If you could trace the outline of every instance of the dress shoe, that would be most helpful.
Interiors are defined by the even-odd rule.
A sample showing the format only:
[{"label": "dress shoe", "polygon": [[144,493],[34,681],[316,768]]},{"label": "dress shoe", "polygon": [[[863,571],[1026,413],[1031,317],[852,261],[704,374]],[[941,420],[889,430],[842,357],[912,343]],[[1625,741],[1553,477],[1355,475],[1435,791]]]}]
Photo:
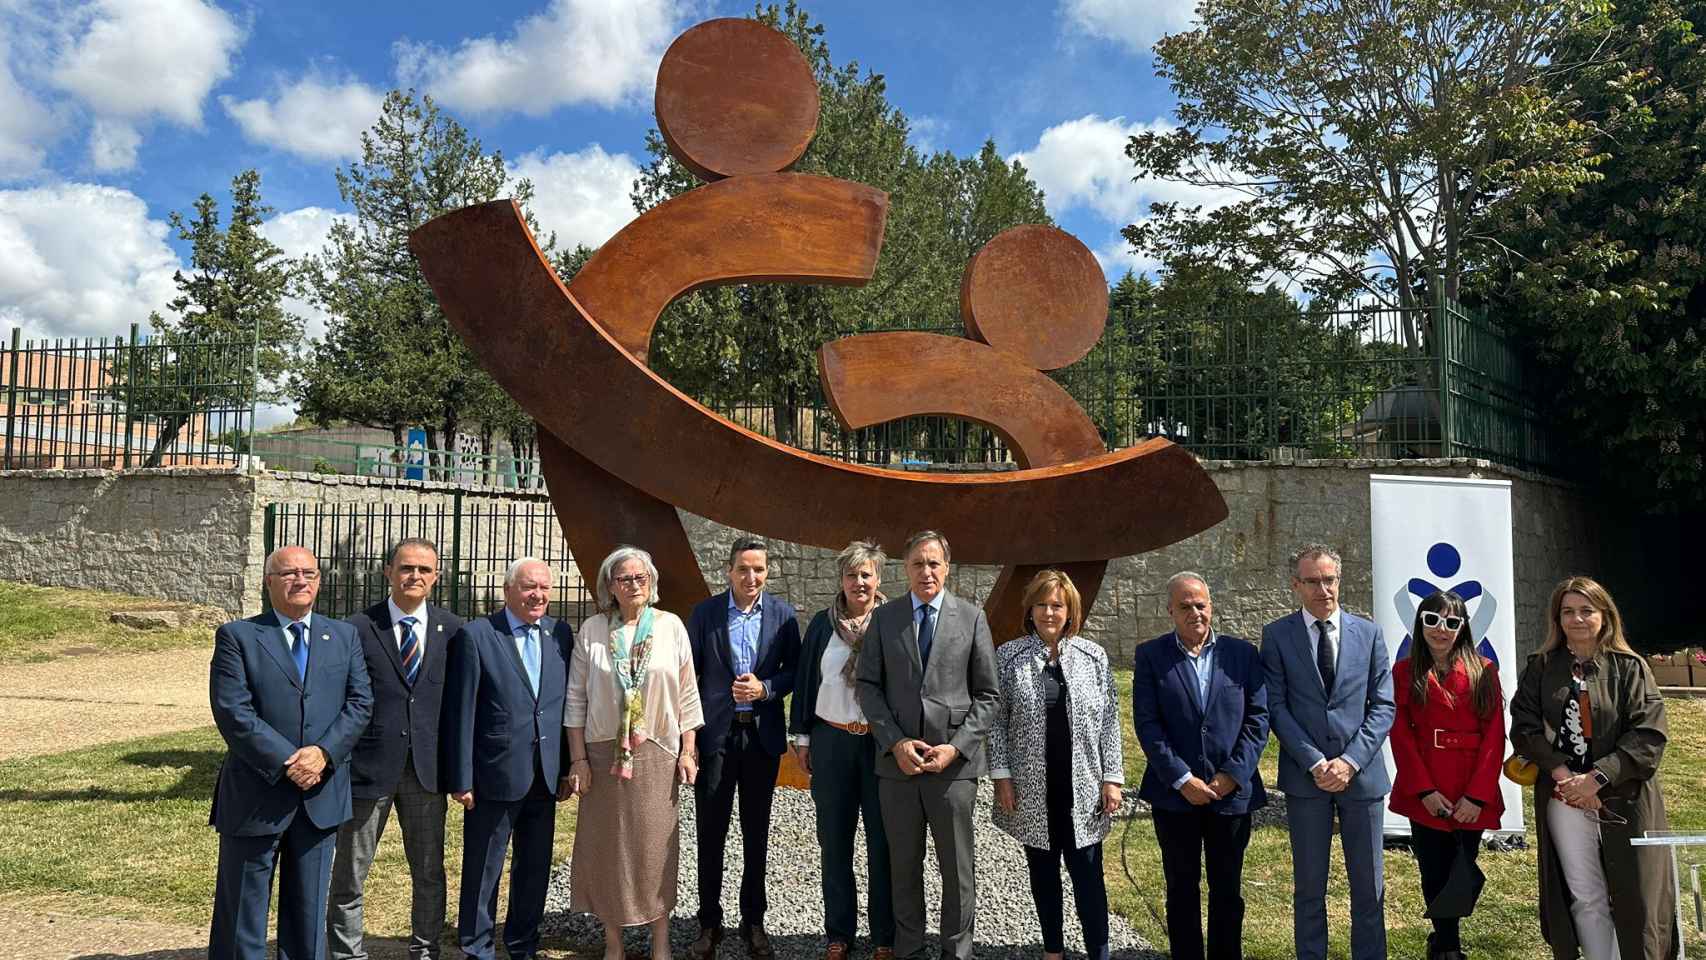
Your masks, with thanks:
[{"label": "dress shoe", "polygon": [[847,943],[837,941],[829,943],[824,956],[824,960],[848,960],[849,952],[849,947]]},{"label": "dress shoe", "polygon": [[880,946],[875,948],[873,953],[872,960],[895,960],[895,954],[893,948],[889,946]]},{"label": "dress shoe", "polygon": [[770,939],[764,930],[761,923],[755,923],[750,925],[742,925],[740,929],[740,936],[747,949],[748,956],[760,960],[766,960],[774,956],[774,949]]},{"label": "dress shoe", "polygon": [[708,960],[716,954],[724,935],[724,929],[720,926],[715,927],[702,927],[699,936],[689,947],[689,954],[696,960]]}]

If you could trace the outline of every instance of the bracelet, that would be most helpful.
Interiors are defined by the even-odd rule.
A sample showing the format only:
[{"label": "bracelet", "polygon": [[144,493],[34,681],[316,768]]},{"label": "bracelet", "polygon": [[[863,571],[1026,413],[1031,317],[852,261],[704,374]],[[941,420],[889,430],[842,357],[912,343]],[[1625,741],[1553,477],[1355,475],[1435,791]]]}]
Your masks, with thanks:
[{"label": "bracelet", "polygon": [[571,764],[578,763],[588,762],[586,757],[585,756],[578,758],[571,758]]}]

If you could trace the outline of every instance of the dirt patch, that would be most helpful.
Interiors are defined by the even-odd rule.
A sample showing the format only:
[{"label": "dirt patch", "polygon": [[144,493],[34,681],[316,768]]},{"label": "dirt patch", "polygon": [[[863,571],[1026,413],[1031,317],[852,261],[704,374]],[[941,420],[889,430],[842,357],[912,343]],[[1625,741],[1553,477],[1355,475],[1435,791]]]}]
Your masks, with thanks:
[{"label": "dirt patch", "polygon": [[210,724],[212,719],[207,700],[208,667],[212,649],[188,649],[149,653],[88,656],[0,667],[0,760],[67,751],[106,742],[177,731]]}]

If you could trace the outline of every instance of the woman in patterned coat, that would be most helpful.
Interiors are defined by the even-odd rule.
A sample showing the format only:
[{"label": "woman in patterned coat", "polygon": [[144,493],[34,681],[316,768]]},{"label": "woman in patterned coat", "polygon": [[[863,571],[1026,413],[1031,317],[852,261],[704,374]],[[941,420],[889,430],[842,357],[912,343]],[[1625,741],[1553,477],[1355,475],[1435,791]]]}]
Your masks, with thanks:
[{"label": "woman in patterned coat", "polygon": [[1000,700],[989,738],[990,775],[995,785],[994,823],[1024,845],[1047,960],[1060,960],[1063,953],[1063,909],[1060,864],[1064,858],[1090,960],[1108,958],[1108,907],[1102,864],[1102,843],[1122,799],[1123,767],[1117,688],[1104,649],[1080,636],[1083,603],[1067,574],[1049,569],[1035,576],[1025,591],[1027,635],[1000,646],[997,652]]}]

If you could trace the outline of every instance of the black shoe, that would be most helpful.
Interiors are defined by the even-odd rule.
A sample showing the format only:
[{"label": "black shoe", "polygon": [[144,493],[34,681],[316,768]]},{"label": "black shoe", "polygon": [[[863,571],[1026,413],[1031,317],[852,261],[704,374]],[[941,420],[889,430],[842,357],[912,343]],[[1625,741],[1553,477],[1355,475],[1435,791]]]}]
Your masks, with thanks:
[{"label": "black shoe", "polygon": [[689,947],[689,955],[696,960],[708,960],[716,954],[725,933],[724,929],[720,925],[716,927],[702,927],[699,936]]},{"label": "black shoe", "polygon": [[761,923],[742,924],[739,930],[741,940],[746,946],[748,956],[757,960],[767,960],[774,956],[774,949],[770,939],[764,930]]}]

